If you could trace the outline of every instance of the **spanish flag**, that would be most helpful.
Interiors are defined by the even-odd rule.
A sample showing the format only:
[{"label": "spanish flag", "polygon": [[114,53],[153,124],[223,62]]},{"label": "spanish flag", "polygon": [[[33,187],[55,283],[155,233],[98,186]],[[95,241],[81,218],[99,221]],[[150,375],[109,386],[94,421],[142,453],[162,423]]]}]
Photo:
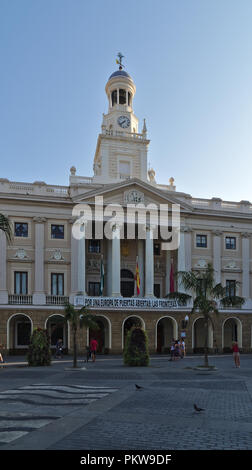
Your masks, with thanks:
[{"label": "spanish flag", "polygon": [[140,278],[139,269],[138,262],[138,258],[137,256],[136,263],[136,271],[135,278],[137,291],[137,295],[140,295]]}]

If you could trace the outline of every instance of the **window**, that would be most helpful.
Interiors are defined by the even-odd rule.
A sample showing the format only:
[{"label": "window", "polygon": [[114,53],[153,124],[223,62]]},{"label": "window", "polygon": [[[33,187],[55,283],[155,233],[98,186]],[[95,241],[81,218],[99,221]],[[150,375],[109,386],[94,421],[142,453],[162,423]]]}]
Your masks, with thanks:
[{"label": "window", "polygon": [[100,240],[89,240],[88,247],[88,252],[91,253],[100,253]]},{"label": "window", "polygon": [[154,243],[154,255],[159,256],[160,254],[160,243]]},{"label": "window", "polygon": [[51,273],[51,295],[64,295],[64,274],[62,273]]},{"label": "window", "polygon": [[119,170],[120,178],[129,178],[130,176],[130,162],[122,161],[120,161],[119,164]]},{"label": "window", "polygon": [[126,104],[126,90],[122,89],[119,89],[119,104]]},{"label": "window", "polygon": [[16,237],[28,237],[28,223],[23,223],[15,222],[14,231]]},{"label": "window", "polygon": [[226,296],[227,296],[231,297],[236,295],[236,280],[226,280]]},{"label": "window", "polygon": [[131,106],[131,95],[129,91],[128,94],[128,106]]},{"label": "window", "polygon": [[236,248],[236,237],[226,237],[225,240],[225,247],[226,249],[230,249],[235,250]]},{"label": "window", "polygon": [[51,225],[51,238],[54,239],[64,239],[64,225],[53,225],[55,224]]},{"label": "window", "polygon": [[14,272],[14,293],[18,295],[27,295],[28,291],[28,273],[26,272]]},{"label": "window", "polygon": [[99,296],[100,294],[100,283],[98,282],[89,282],[88,288],[89,296]]},{"label": "window", "polygon": [[156,298],[160,298],[160,284],[154,284],[154,295]]},{"label": "window", "polygon": [[207,248],[207,235],[196,235],[196,247],[205,248]]},{"label": "window", "polygon": [[117,104],[117,90],[113,90],[115,91],[112,91],[111,95],[112,105],[113,106]]}]

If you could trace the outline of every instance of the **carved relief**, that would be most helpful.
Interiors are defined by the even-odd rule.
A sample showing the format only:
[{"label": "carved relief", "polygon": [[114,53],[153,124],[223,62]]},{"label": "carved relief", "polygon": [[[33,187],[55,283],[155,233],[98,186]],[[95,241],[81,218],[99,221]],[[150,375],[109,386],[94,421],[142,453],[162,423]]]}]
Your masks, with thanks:
[{"label": "carved relief", "polygon": [[65,259],[62,254],[60,249],[55,249],[51,257],[50,256],[50,260],[62,261],[65,260]]},{"label": "carved relief", "polygon": [[199,259],[195,265],[193,266],[196,268],[202,269],[206,269],[207,268],[207,264],[208,264],[206,260],[204,259]]},{"label": "carved relief", "polygon": [[20,259],[21,260],[28,259],[28,256],[25,250],[23,249],[18,249],[15,254],[14,258]]},{"label": "carved relief", "polygon": [[145,202],[144,201],[144,193],[141,192],[137,190],[131,190],[124,193],[124,202],[127,203],[131,203],[136,204]]}]

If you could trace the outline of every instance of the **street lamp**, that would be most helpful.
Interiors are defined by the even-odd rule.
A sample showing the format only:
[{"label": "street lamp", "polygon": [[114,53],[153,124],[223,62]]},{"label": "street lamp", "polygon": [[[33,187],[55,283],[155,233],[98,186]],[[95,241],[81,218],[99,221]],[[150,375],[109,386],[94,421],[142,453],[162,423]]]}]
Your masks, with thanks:
[{"label": "street lamp", "polygon": [[189,321],[189,317],[186,313],[185,319],[184,317],[184,320],[182,320],[182,329],[186,329]]}]

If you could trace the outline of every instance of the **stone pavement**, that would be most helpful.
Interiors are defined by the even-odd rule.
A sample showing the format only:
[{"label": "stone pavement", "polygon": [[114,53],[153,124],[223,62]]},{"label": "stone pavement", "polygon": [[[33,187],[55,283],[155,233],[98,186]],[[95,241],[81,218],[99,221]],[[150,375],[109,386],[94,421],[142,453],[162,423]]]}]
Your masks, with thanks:
[{"label": "stone pavement", "polygon": [[[71,358],[54,361],[50,367],[37,368],[27,367],[24,358],[7,358],[7,365],[0,370],[0,449],[99,450],[202,450],[252,449],[252,355],[241,355],[241,369],[234,368],[232,356],[210,356],[209,363],[217,367],[217,371],[200,371],[193,368],[203,363],[203,357],[192,356],[172,363],[167,356],[152,356],[149,368],[132,368],[123,366],[122,357],[108,356],[98,356],[96,363],[80,361],[78,370],[72,370]],[[194,402],[205,410],[198,414],[193,407]],[[142,390],[136,390],[135,383],[143,386]]]}]

